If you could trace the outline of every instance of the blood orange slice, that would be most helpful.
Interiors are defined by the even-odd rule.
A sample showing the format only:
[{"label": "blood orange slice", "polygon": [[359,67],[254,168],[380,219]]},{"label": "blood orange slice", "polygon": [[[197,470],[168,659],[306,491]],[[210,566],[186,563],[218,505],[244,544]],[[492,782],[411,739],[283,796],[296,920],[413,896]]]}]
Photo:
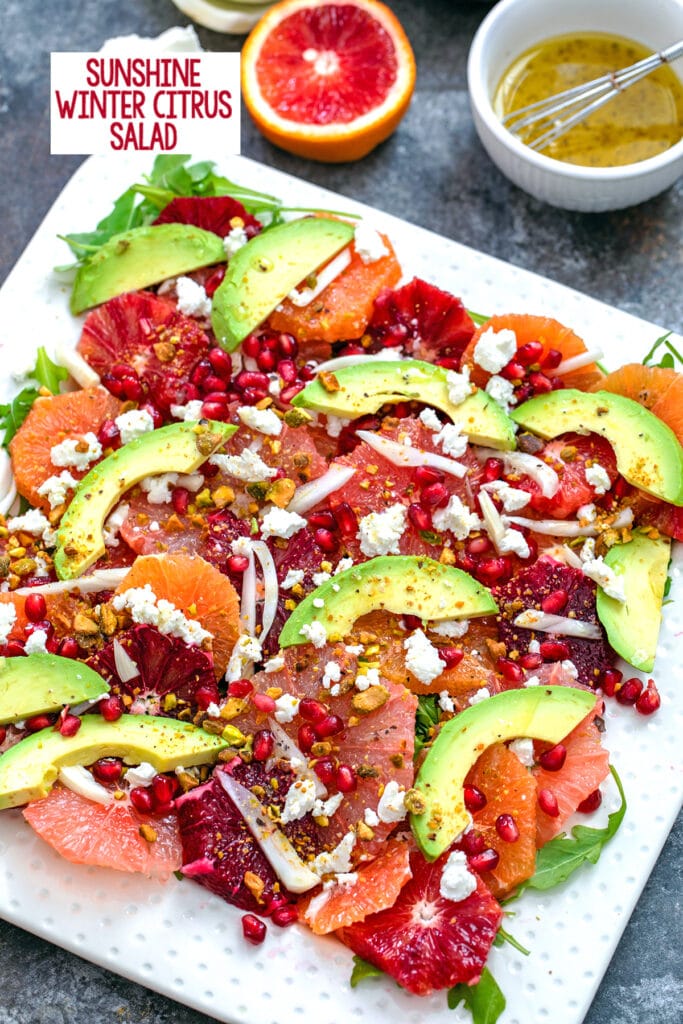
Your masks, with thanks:
[{"label": "blood orange slice", "polygon": [[[111,868],[127,872],[140,872],[164,881],[182,864],[182,847],[175,813],[161,817],[141,815],[126,801],[116,801],[106,807],[59,785],[55,785],[47,797],[29,804],[23,811],[24,817],[41,838],[51,845],[62,857],[74,863]],[[150,825],[157,837],[150,842],[139,833],[142,824]]]},{"label": "blood orange slice", "polygon": [[242,92],[248,109],[261,133],[270,141],[300,156],[330,162],[352,161],[367,154],[394,131],[406,111],[415,86],[415,63],[410,44],[396,16],[384,5],[373,0],[286,0],[276,5],[264,16],[250,35],[242,51]]},{"label": "blood orange slice", "polygon": [[350,885],[340,885],[311,897],[305,897],[299,904],[301,918],[315,934],[325,934],[362,920],[369,915],[393,906],[402,888],[412,876],[409,861],[409,848],[406,842],[391,840],[368,866],[358,869],[356,881]]}]

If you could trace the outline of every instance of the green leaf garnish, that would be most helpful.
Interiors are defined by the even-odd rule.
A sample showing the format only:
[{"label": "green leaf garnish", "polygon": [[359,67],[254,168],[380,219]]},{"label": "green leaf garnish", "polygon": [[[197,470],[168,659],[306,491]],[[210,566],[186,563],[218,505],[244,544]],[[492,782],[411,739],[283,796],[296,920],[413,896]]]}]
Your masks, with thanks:
[{"label": "green leaf garnish", "polygon": [[[39,396],[39,389],[30,385],[25,387],[8,403],[0,404],[0,430],[4,430],[4,435],[1,443],[3,447],[7,447],[28,415],[33,404]],[[66,370],[52,361],[47,354],[45,348],[41,346],[37,351],[36,364],[28,376],[30,380],[47,389],[55,395],[59,389],[59,383],[67,378],[68,374]]]},{"label": "green leaf garnish", "polygon": [[443,539],[441,535],[433,531],[427,530],[422,530],[420,533],[420,537],[428,544],[434,546],[443,546]]},{"label": "green leaf garnish", "polygon": [[59,390],[59,384],[68,378],[68,373],[65,368],[53,362],[48,355],[44,347],[40,346],[37,351],[36,365],[29,376],[55,395]]},{"label": "green leaf garnish", "polygon": [[570,836],[562,834],[554,838],[538,851],[535,874],[520,886],[514,898],[527,888],[545,891],[563,883],[584,863],[596,864],[604,847],[618,831],[626,812],[627,804],[622,784],[615,767],[610,766],[610,770],[617,786],[621,800],[621,806],[609,815],[607,827],[601,829],[579,825],[572,828]]},{"label": "green leaf garnish", "polygon": [[474,1024],[495,1024],[505,1009],[506,1001],[503,994],[490,971],[484,966],[479,982],[475,985],[459,984],[450,989],[447,997],[448,1007],[453,1010],[462,1002],[471,1012]]},{"label": "green leaf garnish", "polygon": [[479,314],[473,311],[468,309],[467,312],[470,317],[475,325],[476,327],[481,326],[487,322],[491,316]]},{"label": "green leaf garnish", "polygon": [[434,731],[440,719],[440,714],[437,695],[419,695],[418,700],[418,705],[416,713],[415,738],[415,756],[434,738]]},{"label": "green leaf garnish", "polygon": [[523,946],[508,932],[501,926],[500,926],[494,940],[494,946],[502,946],[507,943],[517,950],[519,952],[526,956],[530,956],[530,951]]},{"label": "green leaf garnish", "polygon": [[378,977],[382,977],[385,972],[355,954],[353,958],[354,965],[350,980],[351,987],[354,988],[363,980],[367,978]]},{"label": "green leaf garnish", "polygon": [[[643,365],[665,368],[674,368],[677,362],[683,366],[683,357],[677,350],[669,340],[673,332],[669,331],[656,340],[654,344],[643,360]],[[658,362],[653,362],[655,356],[658,350],[663,344],[667,350]]]}]

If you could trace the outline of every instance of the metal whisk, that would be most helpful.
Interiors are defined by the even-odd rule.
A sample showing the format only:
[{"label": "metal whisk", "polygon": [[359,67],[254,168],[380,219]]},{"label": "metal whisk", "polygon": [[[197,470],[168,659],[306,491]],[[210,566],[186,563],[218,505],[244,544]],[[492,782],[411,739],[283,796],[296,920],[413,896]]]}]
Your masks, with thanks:
[{"label": "metal whisk", "polygon": [[[683,39],[664,50],[656,53],[626,68],[605,75],[514,111],[504,117],[502,122],[512,134],[520,138],[532,149],[540,151],[633,84],[650,74],[654,69],[683,56]],[[529,140],[528,129],[541,131]],[[558,120],[556,116],[563,112],[570,116]]]}]

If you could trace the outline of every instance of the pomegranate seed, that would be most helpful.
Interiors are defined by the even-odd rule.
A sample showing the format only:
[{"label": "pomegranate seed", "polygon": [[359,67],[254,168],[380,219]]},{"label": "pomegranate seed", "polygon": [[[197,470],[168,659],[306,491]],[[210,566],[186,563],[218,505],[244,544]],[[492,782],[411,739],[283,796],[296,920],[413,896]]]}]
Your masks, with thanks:
[{"label": "pomegranate seed", "polygon": [[282,389],[280,393],[279,398],[282,403],[287,404],[291,402],[293,398],[303,390],[305,384],[299,383],[294,383]]},{"label": "pomegranate seed", "polygon": [[314,723],[313,728],[317,739],[322,740],[341,733],[344,729],[344,722],[337,714],[329,714],[320,721]]},{"label": "pomegranate seed", "polygon": [[227,392],[228,388],[228,382],[219,376],[214,374],[209,374],[205,379],[202,385],[202,388],[205,394],[222,393]]},{"label": "pomegranate seed", "polygon": [[200,686],[195,693],[195,700],[199,709],[205,711],[215,699],[215,691],[212,687]]},{"label": "pomegranate seed", "polygon": [[284,359],[277,364],[276,371],[281,380],[286,384],[292,384],[297,378],[297,370],[296,365],[293,360],[288,359]]},{"label": "pomegranate seed", "polygon": [[201,408],[201,416],[206,419],[220,420],[223,417],[227,415],[227,409],[224,404],[213,401],[205,401]]},{"label": "pomegranate seed", "polygon": [[250,388],[245,389],[242,395],[243,403],[249,405],[255,405],[267,397],[267,392],[265,389],[257,388]]},{"label": "pomegranate seed", "polygon": [[509,568],[507,560],[502,557],[497,557],[482,560],[475,566],[477,575],[484,582],[492,583],[501,580],[506,574]]},{"label": "pomegranate seed", "polygon": [[497,659],[496,668],[501,673],[505,680],[511,683],[518,683],[522,682],[524,678],[524,674],[523,670],[516,662],[506,658],[501,657]]},{"label": "pomegranate seed", "polygon": [[352,767],[346,764],[340,764],[336,772],[335,780],[338,790],[343,793],[349,793],[355,791],[357,787],[357,777]]},{"label": "pomegranate seed", "polygon": [[249,388],[254,389],[261,389],[267,391],[269,380],[265,373],[260,372],[243,370],[238,373],[234,380],[233,385],[237,391],[244,391]]},{"label": "pomegranate seed", "polygon": [[562,641],[547,640],[540,643],[540,653],[543,660],[552,662],[556,661],[565,660],[570,657],[570,651],[568,645]]},{"label": "pomegranate seed", "polygon": [[227,563],[228,570],[233,573],[244,573],[247,569],[249,565],[249,558],[244,555],[233,555],[228,558]]},{"label": "pomegranate seed", "polygon": [[59,645],[58,652],[60,656],[68,658],[74,658],[78,656],[79,651],[79,647],[74,638],[68,637],[62,639]]},{"label": "pomegranate seed", "polygon": [[566,606],[568,599],[568,592],[562,588],[554,591],[542,600],[541,605],[542,611],[547,614],[559,614]]},{"label": "pomegranate seed", "polygon": [[546,771],[555,772],[560,770],[564,765],[567,754],[567,748],[561,743],[559,743],[542,753],[538,758],[539,765]]},{"label": "pomegranate seed", "polygon": [[0,745],[1,745],[5,742],[6,736],[6,731],[7,733],[6,727],[2,726],[0,726]]},{"label": "pomegranate seed", "polygon": [[532,395],[533,391],[530,384],[524,383],[515,390],[515,395],[517,404],[520,404],[528,399]]},{"label": "pomegranate seed", "polygon": [[112,757],[105,757],[96,761],[92,768],[93,774],[98,781],[110,783],[118,781],[121,777],[123,769],[123,763],[120,758]]},{"label": "pomegranate seed", "polygon": [[547,350],[540,362],[544,370],[552,370],[557,369],[561,363],[563,358],[562,351],[552,348]]},{"label": "pomegranate seed", "polygon": [[55,715],[40,714],[40,715],[31,716],[25,720],[25,727],[28,732],[33,733],[52,726],[55,720]]},{"label": "pomegranate seed", "polygon": [[544,351],[544,345],[539,341],[532,341],[524,344],[517,350],[516,359],[525,366],[528,366],[539,361]]},{"label": "pomegranate seed", "polygon": [[432,527],[432,521],[430,513],[417,504],[411,504],[408,508],[408,518],[417,531],[429,531]]},{"label": "pomegranate seed", "polygon": [[204,286],[206,293],[209,298],[212,298],[218,288],[224,279],[226,267],[225,265],[216,268],[205,281]]},{"label": "pomegranate seed", "polygon": [[315,378],[317,370],[317,364],[307,363],[299,369],[299,376],[302,381],[309,382]]},{"label": "pomegranate seed", "polygon": [[463,850],[468,857],[480,854],[486,849],[486,842],[481,834],[477,833],[473,828],[463,835],[460,844]]},{"label": "pomegranate seed", "polygon": [[295,338],[290,334],[283,333],[279,335],[277,344],[280,352],[285,358],[292,358],[296,356],[298,352],[298,344]]},{"label": "pomegranate seed", "polygon": [[232,375],[232,362],[230,356],[221,348],[216,346],[211,349],[208,354],[208,359],[215,374],[224,379],[229,379]]},{"label": "pomegranate seed", "polygon": [[317,742],[318,737],[314,729],[313,725],[307,723],[301,726],[298,731],[297,738],[298,745],[304,754],[309,754],[313,746]]},{"label": "pomegranate seed", "polygon": [[130,790],[129,796],[131,803],[136,810],[142,813],[151,814],[154,809],[154,803],[152,795],[148,788],[144,787],[136,787]]},{"label": "pomegranate seed", "polygon": [[151,788],[155,806],[168,804],[174,798],[178,785],[176,779],[164,774],[158,774],[152,779]]},{"label": "pomegranate seed", "polygon": [[325,705],[314,699],[310,698],[303,698],[300,702],[298,712],[306,721],[314,722],[320,722],[328,716],[329,712]]},{"label": "pomegranate seed", "polygon": [[46,652],[53,654],[58,654],[61,642],[59,639],[54,636],[49,638],[46,642]]},{"label": "pomegranate seed", "polygon": [[498,816],[495,822],[495,827],[498,834],[505,842],[512,843],[517,841],[519,837],[519,829],[512,815],[505,813]]},{"label": "pomegranate seed", "polygon": [[617,702],[623,705],[634,705],[641,696],[643,689],[643,682],[635,677],[634,677],[629,679],[625,682],[616,690],[615,695]]},{"label": "pomegranate seed", "polygon": [[279,927],[286,927],[294,923],[298,920],[298,912],[296,906],[291,904],[287,904],[277,908],[272,912],[271,917],[272,922]]},{"label": "pomegranate seed", "polygon": [[18,640],[9,640],[5,646],[4,651],[5,656],[11,657],[26,656],[23,642]]},{"label": "pomegranate seed", "polygon": [[261,347],[260,339],[255,335],[251,334],[246,337],[242,344],[242,348],[244,355],[250,358],[256,358],[256,357],[260,351]]},{"label": "pomegranate seed", "polygon": [[272,755],[275,745],[275,738],[272,732],[268,728],[255,733],[253,740],[253,745],[252,749],[254,758],[258,761],[266,761]]},{"label": "pomegranate seed", "polygon": [[647,716],[652,714],[658,710],[661,705],[661,699],[653,679],[649,679],[646,690],[639,696],[635,703],[636,711],[643,715]]},{"label": "pomegranate seed", "polygon": [[139,402],[143,395],[144,394],[142,386],[138,380],[131,378],[125,378],[122,382],[123,393],[125,398],[130,401]]},{"label": "pomegranate seed", "polygon": [[241,918],[242,929],[243,935],[246,941],[253,945],[260,945],[264,940],[266,936],[267,928],[265,923],[253,914],[244,914]]},{"label": "pomegranate seed", "polygon": [[421,487],[425,487],[435,483],[442,483],[444,479],[444,474],[440,471],[432,467],[426,466],[418,466],[414,471],[413,476],[416,483]]},{"label": "pomegranate seed", "polygon": [[263,350],[274,352],[278,351],[279,347],[277,336],[268,333],[261,336],[261,346]]},{"label": "pomegranate seed", "polygon": [[468,857],[468,864],[473,870],[479,873],[496,869],[500,859],[497,851],[492,848],[488,848],[477,854]]},{"label": "pomegranate seed", "polygon": [[483,474],[485,482],[492,482],[498,480],[503,475],[504,467],[503,461],[495,457],[491,457],[486,460],[484,464],[484,472]]},{"label": "pomegranate seed", "polygon": [[267,714],[271,714],[275,712],[276,708],[275,700],[270,696],[266,694],[256,692],[251,695],[251,701],[258,710]]},{"label": "pomegranate seed", "polygon": [[493,546],[488,537],[482,535],[468,540],[465,546],[467,553],[473,556],[479,556],[487,553],[492,550]]},{"label": "pomegranate seed", "polygon": [[487,799],[484,793],[479,789],[472,785],[464,785],[464,799],[465,807],[472,813],[483,809],[487,803]]},{"label": "pomegranate seed", "polygon": [[596,789],[585,798],[582,802],[578,804],[577,809],[580,813],[588,814],[593,812],[602,804],[602,794],[600,790]]},{"label": "pomegranate seed", "polygon": [[81,718],[75,715],[66,714],[60,724],[58,730],[60,734],[66,737],[72,737],[77,733],[81,726]]},{"label": "pomegranate seed", "polygon": [[112,722],[116,721],[122,717],[125,709],[123,702],[120,696],[113,694],[101,699],[98,704],[98,710],[105,721]]},{"label": "pomegranate seed", "polygon": [[356,534],[358,527],[358,522],[357,517],[348,503],[344,502],[335,507],[334,514],[339,530],[343,535]]},{"label": "pomegranate seed", "polygon": [[541,655],[537,653],[528,653],[519,657],[519,663],[525,670],[533,670],[539,668],[542,663]]},{"label": "pomegranate seed", "polygon": [[538,793],[538,802],[539,806],[544,813],[551,817],[558,817],[560,812],[557,799],[550,789],[541,789]]},{"label": "pomegranate seed", "polygon": [[228,687],[228,695],[235,698],[243,699],[249,696],[253,691],[253,685],[249,679],[239,679],[231,682]]},{"label": "pomegranate seed", "polygon": [[314,770],[317,776],[325,786],[330,786],[335,779],[336,771],[332,758],[323,758],[314,763]]},{"label": "pomegranate seed", "polygon": [[529,553],[527,556],[522,558],[522,560],[531,562],[535,561],[538,555],[538,545],[535,539],[527,535],[526,537]]},{"label": "pomegranate seed", "polygon": [[553,390],[553,385],[549,378],[543,373],[539,371],[534,371],[529,374],[529,383],[536,394],[547,393]]},{"label": "pomegranate seed", "polygon": [[270,373],[274,371],[278,361],[275,352],[264,350],[257,356],[256,360],[258,368],[265,373]]},{"label": "pomegranate seed", "polygon": [[123,382],[117,379],[110,373],[105,373],[102,377],[102,384],[109,390],[111,394],[120,399],[124,399],[125,398],[123,386]]},{"label": "pomegranate seed", "polygon": [[117,379],[123,379],[128,377],[136,380],[138,376],[134,368],[130,364],[120,363],[116,363],[111,368],[110,373]]},{"label": "pomegranate seed", "polygon": [[439,649],[439,656],[446,664],[446,668],[449,669],[456,667],[461,662],[464,657],[464,650],[452,646]]},{"label": "pomegranate seed", "polygon": [[42,620],[35,622],[29,622],[24,628],[24,633],[26,637],[28,637],[37,632],[45,633],[47,637],[52,637],[54,634],[54,626],[46,620]]},{"label": "pomegranate seed", "polygon": [[337,530],[337,522],[334,513],[328,510],[320,510],[309,515],[308,519],[309,525],[315,528],[321,528],[331,532]]},{"label": "pomegranate seed", "polygon": [[436,364],[450,370],[454,371],[458,371],[460,367],[460,362],[458,359],[450,357],[443,357],[436,360]]},{"label": "pomegranate seed", "polygon": [[352,344],[347,344],[338,352],[339,356],[360,355],[364,355],[365,351],[360,345]]},{"label": "pomegranate seed", "polygon": [[448,490],[443,483],[437,482],[422,488],[420,500],[422,505],[431,508],[436,508],[443,507],[448,504],[450,497]]},{"label": "pomegranate seed", "polygon": [[47,612],[47,606],[46,601],[43,595],[39,593],[28,594],[25,601],[24,608],[26,617],[33,623],[37,623],[44,620]]},{"label": "pomegranate seed", "polygon": [[333,553],[337,548],[337,542],[333,534],[330,530],[323,528],[315,529],[314,535],[314,539],[318,547],[325,553]]},{"label": "pomegranate seed", "polygon": [[120,442],[120,431],[113,420],[105,420],[102,424],[97,434],[97,438],[103,448],[115,447]]},{"label": "pomegranate seed", "polygon": [[171,494],[171,501],[174,512],[180,516],[186,515],[188,511],[190,500],[190,493],[186,488],[180,487],[175,487]]},{"label": "pomegranate seed", "polygon": [[198,387],[201,387],[206,379],[212,372],[212,366],[208,359],[203,358],[199,361],[190,375],[190,379],[193,384]]},{"label": "pomegranate seed", "polygon": [[503,377],[509,380],[522,380],[526,374],[526,369],[524,365],[515,359],[513,359],[503,367],[500,373]]},{"label": "pomegranate seed", "polygon": [[456,556],[456,563],[459,568],[464,571],[470,573],[474,572],[477,567],[477,563],[474,558],[468,555],[465,552],[461,551]]}]

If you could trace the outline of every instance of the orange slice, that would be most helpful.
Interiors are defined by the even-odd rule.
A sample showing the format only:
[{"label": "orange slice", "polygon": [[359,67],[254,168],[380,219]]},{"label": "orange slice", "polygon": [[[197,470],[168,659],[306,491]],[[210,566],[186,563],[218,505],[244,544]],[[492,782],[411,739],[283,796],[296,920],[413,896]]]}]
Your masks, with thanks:
[{"label": "orange slice", "polygon": [[628,363],[610,374],[590,390],[605,390],[632,399],[651,411],[669,426],[683,444],[683,375],[670,368],[645,366],[639,363]]},{"label": "orange slice", "polygon": [[285,0],[275,5],[256,25],[242,51],[242,92],[247,108],[260,131],[269,141],[297,155],[327,162],[344,162],[362,158],[393,132],[408,108],[415,84],[415,62],[411,46],[399,21],[386,5],[372,0]]}]

